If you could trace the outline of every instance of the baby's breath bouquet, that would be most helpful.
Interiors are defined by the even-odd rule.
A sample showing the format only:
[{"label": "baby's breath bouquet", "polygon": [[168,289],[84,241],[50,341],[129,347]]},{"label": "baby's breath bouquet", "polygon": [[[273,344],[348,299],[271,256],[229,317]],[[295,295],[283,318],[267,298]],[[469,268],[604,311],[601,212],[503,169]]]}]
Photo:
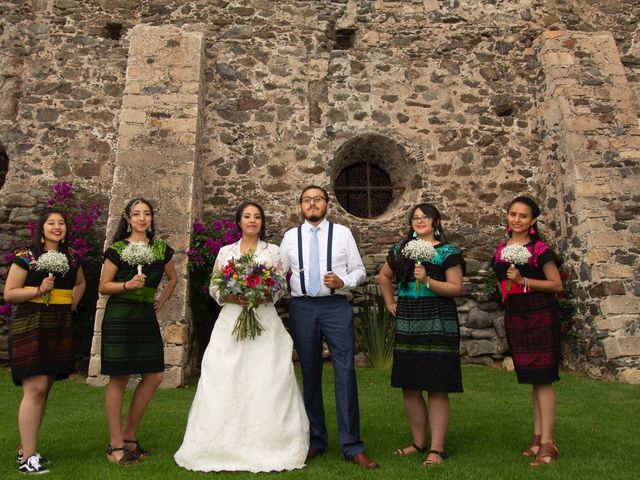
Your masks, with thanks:
[{"label": "baby's breath bouquet", "polygon": [[[36,263],[36,270],[48,272],[48,276],[51,277],[56,273],[64,276],[69,270],[69,265],[67,256],[63,253],[59,252],[55,250],[51,250],[44,253],[39,257]],[[48,307],[50,299],[50,292],[46,292],[44,296],[44,302]]]},{"label": "baby's breath bouquet", "polygon": [[142,266],[153,263],[154,259],[153,251],[150,246],[144,242],[130,242],[124,249],[121,256],[122,261],[132,266],[137,265],[137,269],[138,275],[142,275]]},{"label": "baby's breath bouquet", "polygon": [[[436,249],[430,242],[419,239],[415,239],[408,242],[407,243],[402,250],[403,255],[417,263],[428,262],[432,261],[436,255]],[[416,280],[415,290],[420,290],[421,285]]]},{"label": "baby's breath bouquet", "polygon": [[[500,255],[501,259],[506,262],[511,264],[512,268],[516,265],[522,265],[526,264],[531,256],[531,254],[527,248],[523,245],[519,244],[512,244],[504,247]],[[510,278],[507,283],[507,291],[510,291],[512,286],[512,281]]]}]

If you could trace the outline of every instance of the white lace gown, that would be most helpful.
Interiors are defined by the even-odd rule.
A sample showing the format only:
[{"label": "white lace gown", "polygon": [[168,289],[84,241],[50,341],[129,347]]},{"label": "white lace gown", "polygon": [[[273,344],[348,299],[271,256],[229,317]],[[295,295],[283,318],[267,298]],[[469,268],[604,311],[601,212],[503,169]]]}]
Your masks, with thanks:
[{"label": "white lace gown", "polygon": [[[273,304],[259,305],[256,310],[264,332],[253,340],[236,341],[232,331],[241,307],[235,304],[224,304],[216,323],[202,361],[201,375],[189,415],[183,443],[174,456],[176,463],[191,471],[240,471],[261,472],[290,470],[304,467],[309,445],[309,425],[300,391],[296,381],[292,360],[293,343]],[[256,252],[257,260],[283,271],[278,247],[261,241]],[[241,256],[238,242],[220,249],[214,268],[220,272],[230,259]],[[214,287],[210,293],[219,302],[217,292]]]}]

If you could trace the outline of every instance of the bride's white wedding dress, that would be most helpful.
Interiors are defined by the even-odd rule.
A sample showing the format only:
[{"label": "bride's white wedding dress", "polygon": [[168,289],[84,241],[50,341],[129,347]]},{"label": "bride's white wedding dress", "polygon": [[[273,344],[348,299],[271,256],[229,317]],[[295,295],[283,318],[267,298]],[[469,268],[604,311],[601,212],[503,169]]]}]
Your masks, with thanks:
[{"label": "bride's white wedding dress", "polygon": [[[293,343],[276,311],[275,306],[271,303],[258,306],[256,311],[265,332],[255,338],[237,341],[231,331],[242,308],[235,304],[224,304],[216,323],[202,361],[201,375],[189,415],[183,443],[174,456],[176,463],[189,470],[204,471],[242,471],[259,472],[289,470],[303,468],[309,445],[309,426],[302,398],[296,381],[292,360]],[[277,246],[260,241],[255,255],[260,262],[274,266],[282,272],[282,265]],[[214,269],[220,272],[230,259],[241,256],[239,242],[220,249]],[[210,293],[217,300],[217,292],[214,287]]]}]

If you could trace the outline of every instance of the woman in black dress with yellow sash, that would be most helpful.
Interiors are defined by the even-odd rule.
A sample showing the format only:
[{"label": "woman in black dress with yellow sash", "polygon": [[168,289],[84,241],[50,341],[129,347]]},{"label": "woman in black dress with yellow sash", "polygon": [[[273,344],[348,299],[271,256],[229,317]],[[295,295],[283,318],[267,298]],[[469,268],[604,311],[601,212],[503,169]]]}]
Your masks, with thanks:
[{"label": "woman in black dress with yellow sash", "polygon": [[[110,376],[105,398],[105,409],[110,437],[107,455],[110,461],[121,464],[135,463],[139,459],[149,455],[139,444],[137,438],[137,430],[147,406],[163,378],[164,364],[163,343],[156,315],[172,293],[177,282],[177,274],[172,261],[173,249],[163,242],[154,238],[153,208],[148,200],[137,198],[130,201],[126,207],[114,237],[114,242],[104,254],[104,262],[99,289],[101,294],[110,296],[106,305],[102,324],[101,363],[101,374]],[[153,261],[142,266],[142,274],[138,274],[137,265],[131,265],[121,259],[128,244],[141,241],[149,246],[153,254]],[[131,374],[141,374],[142,378],[135,390],[124,425],[120,425],[124,393]],[[164,274],[168,279],[160,295],[156,299],[156,290]]]},{"label": "woman in black dress with yellow sash", "polygon": [[[405,411],[413,439],[412,445],[395,450],[396,455],[406,455],[427,452],[424,466],[440,463],[447,458],[444,448],[450,418],[449,393],[463,391],[459,350],[460,338],[457,309],[454,298],[463,292],[462,280],[466,264],[459,251],[445,241],[442,229],[440,212],[432,205],[424,203],[413,207],[409,216],[410,227],[407,236],[390,250],[379,277],[381,291],[387,308],[396,318],[396,333],[391,383],[393,387],[402,388]],[[437,253],[431,261],[417,263],[403,255],[403,247],[414,238],[430,243]],[[396,303],[393,284],[394,278],[398,288],[398,298]],[[428,391],[428,407],[421,393]],[[427,428],[431,433],[430,444],[427,443]]]},{"label": "woman in black dress with yellow sash", "polygon": [[[86,285],[78,257],[67,249],[66,237],[68,230],[66,219],[61,212],[54,209],[46,209],[39,215],[32,246],[16,252],[5,283],[4,300],[14,304],[10,334],[9,349],[14,383],[23,387],[23,396],[19,409],[18,420],[21,442],[18,452],[18,468],[21,473],[31,474],[48,473],[47,462],[36,450],[38,433],[44,415],[49,393],[54,380],[67,378],[75,369],[72,322],[72,313],[84,293]],[[68,271],[50,275],[47,271],[37,269],[37,262],[44,252],[57,251],[66,256]]]}]

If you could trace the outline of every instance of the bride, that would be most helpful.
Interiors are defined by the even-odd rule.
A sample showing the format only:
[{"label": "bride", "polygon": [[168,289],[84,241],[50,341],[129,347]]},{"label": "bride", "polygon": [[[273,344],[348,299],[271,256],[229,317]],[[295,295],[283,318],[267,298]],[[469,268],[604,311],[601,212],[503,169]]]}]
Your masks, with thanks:
[{"label": "bride", "polygon": [[[176,463],[189,470],[202,471],[240,471],[261,472],[290,470],[304,467],[309,445],[309,426],[302,398],[296,381],[292,360],[292,341],[281,321],[272,302],[260,304],[255,310],[264,331],[253,339],[236,340],[232,332],[236,320],[246,302],[244,296],[230,295],[220,299],[216,286],[212,286],[209,293],[223,307],[213,329],[210,341],[203,357],[201,375],[189,415],[183,443],[174,456]],[[246,202],[241,204],[236,212],[236,222],[242,231],[242,238],[238,242],[221,248],[213,268],[220,273],[228,261],[250,251],[254,251],[257,260],[282,272],[282,265],[278,247],[262,240],[265,233],[264,210],[258,203]]]}]

